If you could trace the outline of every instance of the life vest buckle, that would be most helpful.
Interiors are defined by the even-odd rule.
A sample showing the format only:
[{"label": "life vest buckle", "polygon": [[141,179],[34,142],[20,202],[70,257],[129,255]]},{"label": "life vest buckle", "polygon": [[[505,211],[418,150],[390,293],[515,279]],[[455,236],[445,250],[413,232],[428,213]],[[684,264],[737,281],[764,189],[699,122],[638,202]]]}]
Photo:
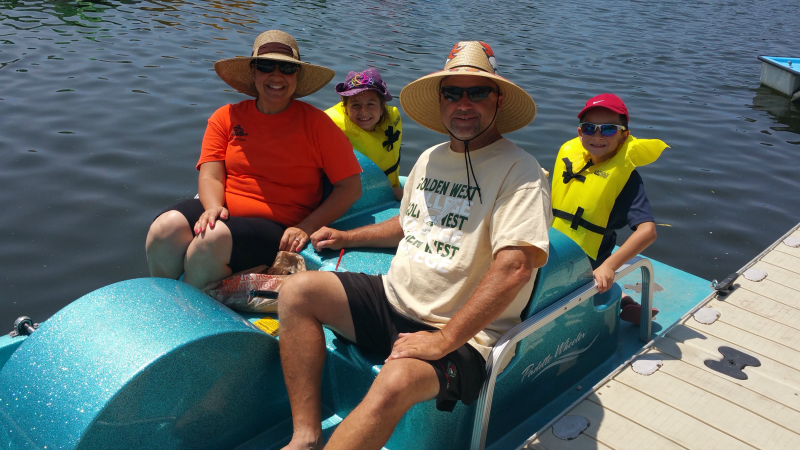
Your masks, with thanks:
[{"label": "life vest buckle", "polygon": [[582,214],[584,213],[584,209],[582,207],[578,207],[576,212],[573,216],[570,227],[575,230],[579,229],[578,228],[582,223]]}]

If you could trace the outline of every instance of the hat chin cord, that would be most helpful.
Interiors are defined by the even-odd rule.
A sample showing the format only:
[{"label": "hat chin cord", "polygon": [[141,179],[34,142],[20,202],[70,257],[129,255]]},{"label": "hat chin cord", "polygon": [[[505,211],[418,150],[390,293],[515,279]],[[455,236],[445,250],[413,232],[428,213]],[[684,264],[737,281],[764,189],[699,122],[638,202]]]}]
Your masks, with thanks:
[{"label": "hat chin cord", "polygon": [[498,98],[494,115],[492,120],[489,125],[480,132],[471,138],[466,140],[456,137],[442,121],[444,127],[453,138],[464,143],[465,149],[465,167],[467,172],[468,182],[468,189],[467,194],[468,200],[468,204],[471,205],[471,197],[469,194],[471,187],[470,176],[470,172],[472,173],[472,177],[476,182],[476,188],[479,198],[480,203],[482,204],[482,200],[481,191],[471,163],[471,158],[469,154],[469,142],[481,135],[490,128],[496,119],[499,108],[499,98]]}]

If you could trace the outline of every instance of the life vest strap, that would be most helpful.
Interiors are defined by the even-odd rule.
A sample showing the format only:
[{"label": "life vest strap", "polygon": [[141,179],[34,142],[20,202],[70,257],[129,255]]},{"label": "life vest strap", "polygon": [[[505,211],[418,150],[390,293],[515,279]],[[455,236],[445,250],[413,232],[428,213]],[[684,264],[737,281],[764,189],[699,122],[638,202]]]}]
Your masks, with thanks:
[{"label": "life vest strap", "polygon": [[581,207],[578,207],[575,215],[558,209],[553,208],[553,216],[572,222],[569,228],[576,229],[580,226],[594,233],[604,235],[610,235],[615,230],[598,226],[582,218],[582,215],[585,210]]},{"label": "life vest strap", "polygon": [[565,165],[565,170],[562,174],[563,178],[563,183],[566,184],[572,179],[576,179],[577,181],[584,182],[586,181],[586,177],[579,174],[581,173],[593,165],[593,163],[590,159],[585,166],[576,173],[573,172],[573,168],[572,163],[567,157],[561,159]]},{"label": "life vest strap", "polygon": [[392,173],[398,170],[400,163],[401,154],[399,152],[398,154],[398,159],[394,165],[393,165],[389,168],[385,170],[384,171],[385,175],[388,176]]}]

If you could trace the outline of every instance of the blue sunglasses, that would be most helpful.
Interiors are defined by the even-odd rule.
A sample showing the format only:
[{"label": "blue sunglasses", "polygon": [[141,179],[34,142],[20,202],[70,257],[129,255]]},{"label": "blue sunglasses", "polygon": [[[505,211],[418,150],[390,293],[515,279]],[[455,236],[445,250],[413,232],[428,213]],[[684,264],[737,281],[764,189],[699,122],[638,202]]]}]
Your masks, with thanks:
[{"label": "blue sunglasses", "polygon": [[609,137],[616,135],[618,131],[626,131],[628,128],[622,125],[612,124],[596,124],[588,122],[581,122],[580,125],[581,131],[585,134],[590,136],[595,134],[597,131],[599,129],[602,136]]}]

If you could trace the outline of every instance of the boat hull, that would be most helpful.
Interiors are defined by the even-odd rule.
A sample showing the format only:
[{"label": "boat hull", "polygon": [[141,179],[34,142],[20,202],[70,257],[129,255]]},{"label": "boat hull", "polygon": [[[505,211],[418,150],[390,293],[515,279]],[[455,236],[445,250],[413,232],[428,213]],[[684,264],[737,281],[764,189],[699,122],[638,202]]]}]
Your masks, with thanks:
[{"label": "boat hull", "polygon": [[[800,70],[800,58],[783,58],[763,56],[758,56],[762,63],[760,79],[761,83],[791,97],[800,91]],[[792,66],[788,65],[791,60]]]}]

